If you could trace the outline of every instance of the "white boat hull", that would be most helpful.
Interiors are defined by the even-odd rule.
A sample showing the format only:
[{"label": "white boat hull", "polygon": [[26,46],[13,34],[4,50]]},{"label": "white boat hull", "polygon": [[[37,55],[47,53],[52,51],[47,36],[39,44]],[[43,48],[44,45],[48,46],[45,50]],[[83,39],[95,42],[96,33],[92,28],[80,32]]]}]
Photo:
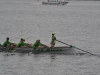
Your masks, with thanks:
[{"label": "white boat hull", "polygon": [[[14,52],[22,53],[26,53],[33,52],[34,54],[43,53],[48,53],[61,54],[76,54],[76,49],[72,47],[56,47],[52,48],[43,48],[39,49],[41,48],[34,50],[32,49],[34,48],[16,48],[15,47]],[[1,48],[0,49],[0,50],[8,52],[7,51],[9,52],[10,51],[13,51],[8,48],[3,47]]]},{"label": "white boat hull", "polygon": [[49,53],[62,54],[76,54],[76,49],[75,48],[65,47],[56,47],[52,48],[45,48],[33,50],[33,48],[15,48],[16,52],[27,52],[40,53]]}]

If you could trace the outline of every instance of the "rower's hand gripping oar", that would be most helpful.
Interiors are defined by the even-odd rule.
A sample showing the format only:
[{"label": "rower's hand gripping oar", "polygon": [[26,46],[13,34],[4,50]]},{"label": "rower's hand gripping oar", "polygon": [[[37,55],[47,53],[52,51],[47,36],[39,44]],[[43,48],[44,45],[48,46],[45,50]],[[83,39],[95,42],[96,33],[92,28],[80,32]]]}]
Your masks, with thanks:
[{"label": "rower's hand gripping oar", "polygon": [[63,42],[58,40],[55,41],[57,41],[64,44],[69,46],[73,48],[75,48],[84,52],[89,53],[89,54],[98,56],[98,55],[90,53],[91,52],[86,51],[76,47]]}]

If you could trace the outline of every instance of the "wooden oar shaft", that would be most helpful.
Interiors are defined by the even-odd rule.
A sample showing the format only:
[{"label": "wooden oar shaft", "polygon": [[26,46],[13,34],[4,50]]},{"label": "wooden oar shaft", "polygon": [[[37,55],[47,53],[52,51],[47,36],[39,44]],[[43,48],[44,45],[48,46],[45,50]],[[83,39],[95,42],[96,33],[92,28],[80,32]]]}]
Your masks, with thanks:
[{"label": "wooden oar shaft", "polygon": [[62,42],[58,40],[55,41],[57,41],[64,44],[69,46],[69,44]]},{"label": "wooden oar shaft", "polygon": [[[84,52],[88,53],[92,55],[96,55],[89,52],[76,47],[73,47]],[[58,40],[55,40],[66,45],[70,46],[72,46],[68,44]]]},{"label": "wooden oar shaft", "polygon": [[89,52],[76,47],[75,48],[77,49],[90,54],[93,55],[95,55]]}]

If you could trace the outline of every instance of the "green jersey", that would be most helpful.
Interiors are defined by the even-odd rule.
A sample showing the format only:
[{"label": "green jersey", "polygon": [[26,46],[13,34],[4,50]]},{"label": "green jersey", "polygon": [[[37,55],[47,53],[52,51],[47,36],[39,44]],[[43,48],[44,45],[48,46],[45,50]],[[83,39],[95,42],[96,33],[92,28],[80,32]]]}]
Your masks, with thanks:
[{"label": "green jersey", "polygon": [[43,46],[43,44],[39,42],[35,42],[33,45],[33,49],[35,50],[38,46]]},{"label": "green jersey", "polygon": [[11,44],[11,42],[7,41],[6,41],[3,43],[3,47],[7,47],[7,45]]},{"label": "green jersey", "polygon": [[17,46],[19,47],[24,46],[25,46],[27,45],[23,42],[19,42]]},{"label": "green jersey", "polygon": [[56,37],[54,36],[52,36],[52,40],[51,43],[54,44],[55,44],[56,40]]}]

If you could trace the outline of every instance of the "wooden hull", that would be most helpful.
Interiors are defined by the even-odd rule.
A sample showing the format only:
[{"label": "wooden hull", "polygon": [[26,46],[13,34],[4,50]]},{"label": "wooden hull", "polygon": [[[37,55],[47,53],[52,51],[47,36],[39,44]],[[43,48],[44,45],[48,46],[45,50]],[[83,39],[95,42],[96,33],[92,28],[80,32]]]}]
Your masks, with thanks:
[{"label": "wooden hull", "polygon": [[68,3],[69,2],[42,2],[43,5],[64,5]]},{"label": "wooden hull", "polygon": [[[76,54],[76,49],[71,47],[55,47],[53,48],[45,48],[33,50],[33,48],[16,48],[15,47],[14,52],[22,53],[26,53],[33,52],[34,54],[43,53],[48,53],[61,54]],[[8,48],[2,48],[2,51],[11,51],[13,50],[9,50]]]}]

